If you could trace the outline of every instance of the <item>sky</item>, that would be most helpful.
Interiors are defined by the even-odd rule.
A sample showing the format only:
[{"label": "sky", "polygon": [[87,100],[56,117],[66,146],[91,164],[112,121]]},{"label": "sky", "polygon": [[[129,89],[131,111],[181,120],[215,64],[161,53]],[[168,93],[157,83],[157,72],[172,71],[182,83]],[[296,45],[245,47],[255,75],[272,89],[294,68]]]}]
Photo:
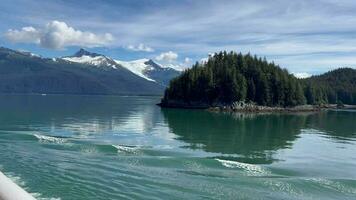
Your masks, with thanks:
[{"label": "sky", "polygon": [[319,74],[340,67],[349,67],[356,68],[356,0],[300,0],[296,1],[282,0],[129,0],[1,0],[0,7],[0,45],[12,49],[29,51],[47,57],[57,57],[71,55],[81,48],[85,48],[90,51],[104,54],[113,58],[121,60],[130,60],[142,58],[151,58],[163,64],[184,68],[191,66],[195,62],[206,58],[209,54],[223,50],[254,54],[263,57],[300,76],[307,76],[311,74]]}]

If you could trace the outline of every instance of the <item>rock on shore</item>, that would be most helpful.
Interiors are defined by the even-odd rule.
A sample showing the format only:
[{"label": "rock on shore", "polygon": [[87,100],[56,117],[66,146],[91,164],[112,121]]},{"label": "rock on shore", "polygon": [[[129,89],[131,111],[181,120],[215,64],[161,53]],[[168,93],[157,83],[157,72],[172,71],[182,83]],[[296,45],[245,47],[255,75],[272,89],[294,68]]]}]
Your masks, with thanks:
[{"label": "rock on shore", "polygon": [[229,105],[225,104],[218,103],[210,105],[206,103],[196,102],[171,101],[167,102],[168,101],[164,102],[164,101],[156,105],[167,108],[173,108],[196,109],[207,109],[211,111],[215,111],[236,112],[311,112],[318,111],[324,108],[329,108],[329,106],[302,105],[293,107],[277,107],[261,106],[254,103],[239,102],[235,102]]}]

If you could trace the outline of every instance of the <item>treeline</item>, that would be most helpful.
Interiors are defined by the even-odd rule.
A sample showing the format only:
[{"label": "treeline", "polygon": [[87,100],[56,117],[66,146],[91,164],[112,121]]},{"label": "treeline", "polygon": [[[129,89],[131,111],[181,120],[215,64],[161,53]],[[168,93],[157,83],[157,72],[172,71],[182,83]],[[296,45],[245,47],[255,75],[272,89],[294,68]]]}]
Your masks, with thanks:
[{"label": "treeline", "polygon": [[210,57],[206,63],[197,63],[190,69],[183,72],[182,75],[172,80],[165,93],[162,103],[166,103],[170,101],[183,101],[187,103],[194,102],[206,103],[210,105],[215,104],[229,104],[236,101],[254,102],[260,105],[275,106],[293,106],[306,103],[306,99],[304,93],[302,85],[293,75],[289,74],[287,70],[282,69],[273,63],[266,62],[266,59],[257,58],[256,56],[238,54],[234,52],[221,52]]},{"label": "treeline", "polygon": [[184,71],[180,76],[172,80],[165,92],[162,104],[168,104],[171,102],[179,102],[187,104],[205,104],[210,105],[223,104],[227,105],[237,101],[253,102],[259,105],[270,106],[280,106],[284,107],[308,104],[337,103],[340,102],[350,104],[355,104],[356,99],[355,92],[355,70],[349,69],[342,69],[339,71],[330,72],[324,75],[302,80],[295,77],[286,70],[281,68],[273,63],[268,62],[264,59],[249,54],[244,55],[233,52],[221,52],[209,57],[208,61],[194,64],[192,68]]},{"label": "treeline", "polygon": [[326,103],[335,104],[356,104],[356,70],[349,68],[339,68],[341,69],[334,70],[318,76],[314,76],[308,79],[302,80],[304,87],[306,99],[309,104],[328,104]]}]

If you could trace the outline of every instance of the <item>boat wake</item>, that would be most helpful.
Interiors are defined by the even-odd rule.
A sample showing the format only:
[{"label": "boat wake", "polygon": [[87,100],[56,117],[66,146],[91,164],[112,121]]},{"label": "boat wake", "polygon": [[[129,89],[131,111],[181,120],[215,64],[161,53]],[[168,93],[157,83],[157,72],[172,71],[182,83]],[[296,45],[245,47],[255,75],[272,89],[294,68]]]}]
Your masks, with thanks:
[{"label": "boat wake", "polygon": [[111,145],[115,148],[116,148],[119,153],[124,153],[137,154],[139,150],[139,147],[138,146],[134,146],[120,145]]},{"label": "boat wake", "polygon": [[244,163],[236,161],[227,160],[219,159],[214,159],[217,161],[221,163],[224,167],[231,168],[236,168],[240,169],[244,171],[249,175],[254,176],[264,176],[272,174],[267,170],[260,166],[251,164]]},{"label": "boat wake", "polygon": [[44,135],[34,134],[35,137],[41,142],[46,142],[53,143],[62,144],[67,142],[68,140],[64,138],[61,138],[52,136],[48,136]]}]

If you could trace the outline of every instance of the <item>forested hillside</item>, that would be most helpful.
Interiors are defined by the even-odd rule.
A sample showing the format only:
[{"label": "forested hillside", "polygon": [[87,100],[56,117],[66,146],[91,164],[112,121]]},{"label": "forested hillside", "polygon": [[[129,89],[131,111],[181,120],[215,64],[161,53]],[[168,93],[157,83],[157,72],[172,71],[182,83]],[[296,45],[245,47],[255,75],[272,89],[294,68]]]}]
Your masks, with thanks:
[{"label": "forested hillside", "polygon": [[356,104],[356,70],[349,68],[339,68],[341,69],[334,70],[318,76],[313,76],[310,78],[303,80],[305,90],[305,94],[308,104],[320,104],[329,103],[336,104],[334,103],[351,104]]},{"label": "forested hillside", "polygon": [[169,86],[166,90],[161,104],[164,106],[187,105],[228,105],[237,101],[253,102],[259,105],[287,107],[306,104],[316,104],[335,103],[340,102],[348,104],[355,104],[356,98],[355,94],[356,74],[355,70],[346,68],[333,71],[319,76],[315,76],[308,79],[298,79],[277,65],[255,56],[238,54],[234,52],[221,52],[210,57],[206,63],[196,63],[192,68],[185,71],[178,77],[172,80]]},{"label": "forested hillside", "polygon": [[207,62],[201,64],[197,63],[190,69],[186,70],[182,75],[174,79],[170,83],[169,88],[165,91],[165,95],[162,101],[163,104],[175,101],[183,101],[187,103],[196,103],[198,102],[210,105],[217,104],[229,104],[236,101],[254,102],[260,105],[275,106],[293,106],[306,103],[302,85],[298,79],[273,63],[269,63],[264,59],[258,58],[249,54],[245,55],[234,53],[221,52],[209,58]]}]

